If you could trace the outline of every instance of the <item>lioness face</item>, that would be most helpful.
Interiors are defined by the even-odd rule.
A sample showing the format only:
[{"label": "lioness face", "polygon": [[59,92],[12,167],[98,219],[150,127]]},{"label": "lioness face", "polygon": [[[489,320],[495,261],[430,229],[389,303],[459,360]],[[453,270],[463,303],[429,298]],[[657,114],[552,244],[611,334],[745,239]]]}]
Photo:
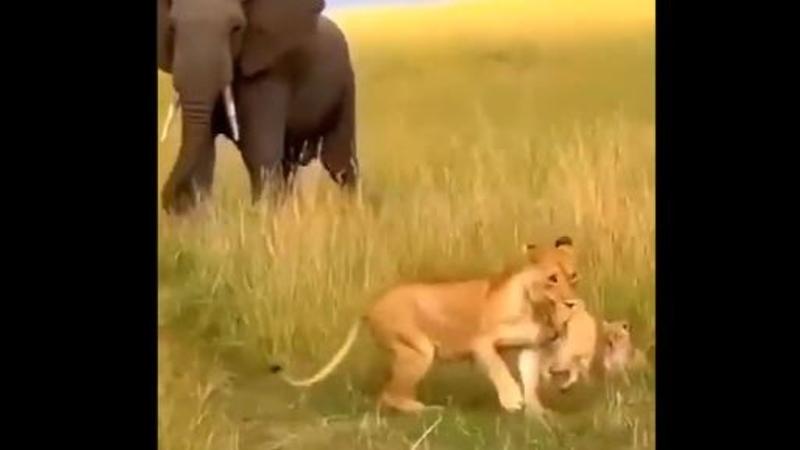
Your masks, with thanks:
[{"label": "lioness face", "polygon": [[553,341],[564,337],[567,332],[567,325],[570,319],[576,312],[585,307],[583,301],[579,299],[575,299],[563,301],[558,301],[546,298],[541,301],[533,304],[534,312],[536,316],[544,319],[546,337],[543,339],[546,341]]},{"label": "lioness face", "polygon": [[557,331],[559,337],[562,337],[567,331],[567,325],[571,318],[578,312],[585,310],[585,305],[583,301],[579,299],[570,299],[572,300],[558,301],[552,301],[553,306],[551,319],[551,323]]},{"label": "lioness face", "polygon": [[543,275],[539,289],[546,299],[558,303],[578,299],[575,288],[579,279],[576,267],[574,251],[571,238],[565,236],[558,239],[553,247],[541,247],[530,244],[526,244],[527,255],[529,262],[537,266],[541,271]]}]

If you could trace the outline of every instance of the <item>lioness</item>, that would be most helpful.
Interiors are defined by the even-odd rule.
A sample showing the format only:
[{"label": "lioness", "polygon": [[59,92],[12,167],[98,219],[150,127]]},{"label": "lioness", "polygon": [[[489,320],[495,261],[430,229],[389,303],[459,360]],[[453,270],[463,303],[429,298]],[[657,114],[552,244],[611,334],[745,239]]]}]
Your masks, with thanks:
[{"label": "lioness", "polygon": [[[368,323],[376,340],[392,354],[391,374],[380,396],[379,403],[403,412],[419,412],[427,407],[416,399],[416,386],[430,368],[435,358],[442,360],[473,358],[488,375],[496,389],[500,404],[507,411],[520,410],[524,404],[521,391],[498,352],[499,347],[534,347],[554,337],[556,331],[564,325],[578,301],[574,288],[577,277],[574,260],[572,240],[565,236],[556,240],[555,245],[544,247],[526,245],[526,263],[520,268],[495,277],[449,282],[404,284],[393,288],[377,300],[362,318]],[[309,379],[297,380],[282,374],[283,379],[295,386],[309,386],[323,379],[335,369],[349,351],[356,337],[361,321],[357,321],[351,329],[344,344],[327,365]],[[526,401],[532,411],[542,411],[538,397],[533,395]],[[281,371],[281,367],[273,366],[273,372]]]}]

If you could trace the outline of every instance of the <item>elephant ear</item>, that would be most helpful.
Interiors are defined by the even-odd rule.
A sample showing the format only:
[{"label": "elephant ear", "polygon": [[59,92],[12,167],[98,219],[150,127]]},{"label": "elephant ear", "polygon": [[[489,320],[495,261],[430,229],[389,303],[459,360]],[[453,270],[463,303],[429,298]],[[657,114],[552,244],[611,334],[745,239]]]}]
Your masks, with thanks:
[{"label": "elephant ear", "polygon": [[166,72],[171,73],[172,67],[173,52],[174,46],[172,29],[171,29],[169,16],[170,12],[171,0],[157,0],[157,60],[158,68]]},{"label": "elephant ear", "polygon": [[312,34],[316,30],[317,20],[325,4],[324,0],[248,0],[244,4],[248,24],[243,38],[239,62],[243,75],[249,76],[270,68],[283,56],[288,52],[302,45]]}]

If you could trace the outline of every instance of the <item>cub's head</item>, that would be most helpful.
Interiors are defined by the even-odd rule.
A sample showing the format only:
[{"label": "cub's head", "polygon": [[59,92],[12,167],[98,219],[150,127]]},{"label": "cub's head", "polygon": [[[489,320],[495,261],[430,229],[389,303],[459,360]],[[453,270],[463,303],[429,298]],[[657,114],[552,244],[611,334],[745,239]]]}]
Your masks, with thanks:
[{"label": "cub's head", "polygon": [[604,344],[609,351],[617,351],[629,349],[632,345],[630,331],[630,326],[628,322],[623,320],[609,322],[603,320],[602,329]]},{"label": "cub's head", "polygon": [[572,239],[567,236],[562,236],[556,240],[553,246],[540,246],[532,244],[525,244],[525,250],[528,264],[536,268],[536,276],[530,288],[529,296],[534,303],[544,299],[554,302],[564,302],[578,299],[575,289],[579,279],[576,267],[576,259]]}]

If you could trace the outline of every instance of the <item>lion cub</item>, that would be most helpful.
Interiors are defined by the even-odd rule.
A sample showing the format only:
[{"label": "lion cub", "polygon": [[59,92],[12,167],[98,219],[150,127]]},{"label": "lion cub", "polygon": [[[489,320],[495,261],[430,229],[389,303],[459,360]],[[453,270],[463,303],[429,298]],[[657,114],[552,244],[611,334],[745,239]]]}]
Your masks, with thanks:
[{"label": "lion cub", "polygon": [[[508,411],[520,410],[524,405],[537,412],[542,410],[537,396],[525,398],[498,351],[510,347],[533,349],[553,338],[571,316],[573,307],[579,303],[574,289],[577,278],[572,242],[569,237],[561,237],[551,246],[526,246],[526,260],[522,267],[497,276],[460,281],[403,284],[389,290],[375,302],[362,318],[369,326],[375,339],[392,357],[390,375],[380,395],[380,403],[403,412],[418,412],[427,407],[416,399],[416,387],[436,360],[473,359],[494,384],[501,406]],[[352,327],[344,344],[325,367],[308,379],[296,380],[282,374],[283,379],[294,386],[309,386],[328,376],[348,353],[357,335],[360,321]],[[281,367],[273,367],[273,371],[279,371]]]},{"label": "lion cub", "polygon": [[540,350],[541,357],[538,366],[523,358],[531,356],[525,352],[520,353],[518,362],[523,390],[530,397],[530,390],[537,388],[537,379],[540,375],[545,381],[551,381],[554,376],[565,379],[559,384],[559,390],[566,391],[581,379],[589,381],[592,367],[596,367],[608,375],[620,375],[629,383],[628,371],[642,368],[648,363],[644,352],[634,347],[631,340],[630,327],[627,321],[616,321],[610,322],[603,320],[599,328],[596,319],[587,311],[584,302],[577,302],[563,328],[559,332],[557,338]]},{"label": "lion cub", "polygon": [[574,309],[561,334],[551,345],[545,355],[542,367],[542,376],[549,381],[553,376],[566,377],[558,386],[563,391],[568,389],[580,379],[589,380],[590,372],[597,351],[598,337],[598,328],[597,321],[588,311],[584,303],[580,302]]},{"label": "lion cub", "polygon": [[631,338],[630,331],[630,327],[627,321],[620,320],[611,322],[603,321],[602,330],[603,328],[603,367],[606,373],[613,375],[622,374],[627,381],[627,371],[631,369],[640,369],[647,365],[647,360],[645,354],[639,349],[634,347]]}]

